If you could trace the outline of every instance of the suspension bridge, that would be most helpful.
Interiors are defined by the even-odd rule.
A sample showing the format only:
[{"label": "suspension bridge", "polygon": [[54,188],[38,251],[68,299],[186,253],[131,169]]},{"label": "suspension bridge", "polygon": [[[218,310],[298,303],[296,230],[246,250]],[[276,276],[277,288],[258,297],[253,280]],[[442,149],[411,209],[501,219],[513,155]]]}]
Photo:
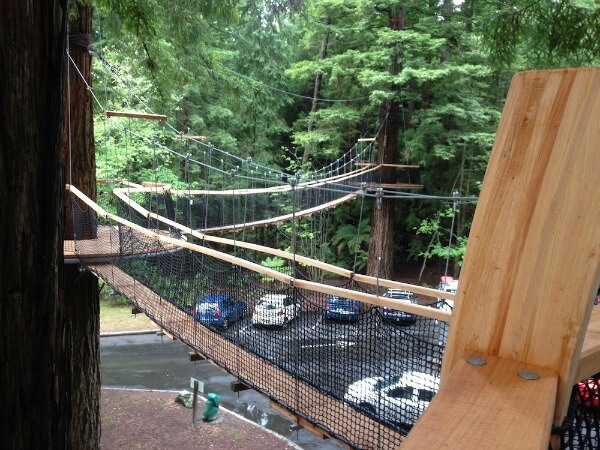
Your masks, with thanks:
[{"label": "suspension bridge", "polygon": [[[369,277],[304,256],[215,235],[226,231],[238,234],[251,227],[271,225],[320,212],[391,186],[377,186],[372,178],[382,167],[374,163],[362,164],[359,154],[351,158],[355,167],[340,173],[325,172],[321,179],[295,180],[269,187],[235,187],[236,180],[253,175],[250,161],[244,176],[237,167],[220,175],[229,175],[230,189],[172,190],[169,185],[121,183],[114,191],[119,212],[110,214],[69,185],[73,205],[75,241],[65,241],[65,258],[96,274],[168,332],[239,379],[240,383],[264,394],[302,424],[357,449],[416,448],[548,448],[549,443],[562,448],[588,448],[598,442],[598,384],[572,388],[574,384],[600,372],[600,316],[590,301],[600,281],[600,197],[597,186],[600,158],[596,142],[600,132],[600,70],[591,69],[519,73],[513,81],[479,201],[457,295],[391,280]],[[298,315],[281,329],[254,327],[251,317],[261,297],[284,294],[298,306]],[[244,305],[246,312],[223,329],[197,321],[197,300],[212,294],[234,299]],[[324,319],[325,306],[329,295],[358,301],[362,305],[356,322],[332,322]],[[288,262],[277,271],[257,263],[257,254],[277,256]],[[415,303],[396,300],[383,294],[394,289],[412,292],[419,298]],[[415,323],[398,326],[389,309],[415,317]],[[248,216],[248,203],[264,205],[265,217]],[[334,275],[335,282],[316,281],[307,276],[306,266],[320,270],[320,281]],[[456,302],[452,313],[437,308],[439,297]],[[414,394],[430,380],[433,398]],[[391,389],[405,376],[412,377],[401,389]]]}]

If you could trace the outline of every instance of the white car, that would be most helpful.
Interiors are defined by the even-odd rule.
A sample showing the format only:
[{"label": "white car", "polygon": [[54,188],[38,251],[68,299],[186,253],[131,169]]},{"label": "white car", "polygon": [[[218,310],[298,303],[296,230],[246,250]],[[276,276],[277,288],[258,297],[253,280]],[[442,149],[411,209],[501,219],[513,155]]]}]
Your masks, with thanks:
[{"label": "white car", "polygon": [[[458,288],[458,284],[459,280],[449,276],[442,276],[440,282],[438,286],[438,290],[445,292],[452,293],[456,294]],[[454,305],[454,301],[441,298],[438,298],[438,308],[444,310],[448,311],[452,311]]]},{"label": "white car", "polygon": [[345,402],[358,407],[366,413],[378,416],[385,421],[401,424],[410,428],[422,414],[439,388],[439,378],[433,375],[421,372],[406,371],[402,375],[396,376],[366,378],[353,383],[348,388],[344,398]]},{"label": "white car", "polygon": [[283,294],[267,294],[260,299],[254,309],[252,320],[252,325],[277,326],[285,327],[290,322],[299,316],[300,310],[300,305],[291,296]]}]

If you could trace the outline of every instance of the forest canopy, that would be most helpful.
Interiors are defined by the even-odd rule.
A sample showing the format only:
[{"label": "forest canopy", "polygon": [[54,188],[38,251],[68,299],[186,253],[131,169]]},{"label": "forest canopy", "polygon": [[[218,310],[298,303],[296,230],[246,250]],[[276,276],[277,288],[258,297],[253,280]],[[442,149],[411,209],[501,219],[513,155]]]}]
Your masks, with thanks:
[{"label": "forest canopy", "polygon": [[[421,193],[442,198],[395,200],[393,258],[396,263],[413,260],[451,261],[451,271],[458,272],[476,202],[453,202],[452,197],[477,198],[510,81],[515,71],[600,64],[600,4],[597,0],[513,1],[440,0],[436,2],[343,0],[295,1],[228,0],[224,2],[135,0],[94,0],[94,91],[98,101],[95,127],[98,178],[125,178],[135,181],[161,181],[183,188],[205,186],[206,180],[200,166],[189,167],[176,154],[163,154],[157,164],[157,147],[177,145],[181,153],[200,158],[202,146],[172,142],[175,132],[201,136],[215,148],[291,175],[309,172],[332,163],[354,146],[360,138],[378,136],[384,120],[395,120],[397,143],[392,150],[395,161],[420,166]],[[301,248],[331,262],[364,269],[370,234],[372,198],[338,207],[318,224],[320,248],[308,243],[317,239],[314,218],[299,224]],[[171,126],[133,122],[117,128],[101,114],[102,109],[148,110],[168,115]],[[291,224],[252,236],[289,249]],[[131,136],[147,136],[154,145]]]}]

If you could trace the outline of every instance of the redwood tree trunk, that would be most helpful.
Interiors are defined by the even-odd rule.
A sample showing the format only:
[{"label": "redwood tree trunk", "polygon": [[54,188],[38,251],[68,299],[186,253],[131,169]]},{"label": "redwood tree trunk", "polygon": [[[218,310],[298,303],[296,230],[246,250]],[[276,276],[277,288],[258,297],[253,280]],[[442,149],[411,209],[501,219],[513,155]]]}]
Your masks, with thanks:
[{"label": "redwood tree trunk", "polygon": [[[375,201],[373,209],[371,231],[371,239],[369,245],[369,254],[367,268],[368,275],[384,278],[390,278],[393,272],[393,234],[395,199],[383,199]],[[380,147],[378,153],[377,164],[397,164],[397,149],[399,125],[398,121],[400,108],[398,101],[390,101],[385,103],[382,108],[380,121],[384,124],[381,130],[378,140]],[[381,183],[396,183],[394,168],[384,168],[381,172]]]},{"label": "redwood tree trunk", "polygon": [[[369,252],[367,270],[368,275],[383,278],[391,278],[393,271],[394,218],[395,200],[391,199],[381,199],[374,203],[371,226],[371,239],[369,245]],[[381,109],[380,120],[382,126],[378,138],[379,146],[377,164],[396,164],[398,160],[398,139],[400,115],[400,99],[394,98],[384,101]],[[394,6],[390,8],[388,20],[390,27],[398,32],[404,28],[404,10],[398,6]],[[396,181],[396,172],[394,168],[382,168],[381,173],[380,183],[393,185]],[[396,50],[388,70],[390,74],[394,75],[399,73],[401,67],[399,50]],[[399,94],[400,86],[391,86],[391,90]]]},{"label": "redwood tree trunk", "polygon": [[68,374],[71,370],[71,362],[63,352],[65,312],[62,296],[63,222],[64,179],[61,163],[62,102],[65,62],[66,0],[48,0],[41,2],[24,2],[20,0],[4,0],[0,7],[0,174],[0,439],[4,448],[22,449],[45,448],[68,448],[71,440],[72,415],[71,390]]},{"label": "redwood tree trunk", "polygon": [[[71,448],[98,449],[100,428],[99,409],[100,385],[99,362],[99,295],[97,278],[89,272],[80,272],[78,264],[64,265],[64,301],[65,313],[64,328],[65,338],[64,353],[72,365],[66,376],[71,387],[69,402],[73,407],[71,415]],[[68,61],[68,74],[64,99],[65,120],[63,131],[63,158],[65,170],[65,180],[76,187],[93,200],[97,197],[95,169],[95,153],[93,129],[93,106],[91,92],[86,88],[91,85],[91,55],[89,51],[92,29],[92,8],[89,0],[81,0],[76,3],[76,11],[71,11],[69,25],[69,53],[73,61]],[[66,198],[65,214],[65,239],[73,239],[72,215],[70,198]],[[79,232],[78,239],[95,237],[91,235],[84,236]]]}]

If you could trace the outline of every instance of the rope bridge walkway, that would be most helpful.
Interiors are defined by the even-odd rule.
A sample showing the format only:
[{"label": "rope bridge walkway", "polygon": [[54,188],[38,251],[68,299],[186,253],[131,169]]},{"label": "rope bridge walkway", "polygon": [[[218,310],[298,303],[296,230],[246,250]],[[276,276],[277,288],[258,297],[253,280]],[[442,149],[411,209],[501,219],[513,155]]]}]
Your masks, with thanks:
[{"label": "rope bridge walkway", "polygon": [[137,204],[151,202],[155,208],[159,207],[156,199],[149,198],[149,194],[154,195],[169,194],[164,199],[160,211],[163,216],[180,224],[187,224],[187,228],[197,229],[205,233],[238,232],[260,226],[272,225],[302,217],[310,216],[355,199],[373,189],[374,180],[378,179],[383,165],[370,165],[341,175],[335,175],[322,180],[301,182],[262,188],[239,187],[235,189],[219,190],[200,190],[196,189],[174,190],[170,186],[157,183],[147,183],[143,186],[127,183],[127,187],[114,189],[115,195],[125,202]]},{"label": "rope bridge walkway", "polygon": [[[375,449],[396,448],[423,411],[439,386],[440,363],[443,355],[450,313],[436,308],[439,296],[453,300],[454,295],[390,280],[377,280],[315,261],[322,270],[339,276],[335,283],[323,284],[306,279],[290,256],[288,266],[279,272],[254,263],[247,253],[242,258],[217,251],[209,246],[211,241],[236,246],[237,255],[249,248],[263,252],[281,252],[261,246],[209,236],[187,229],[190,235],[203,236],[202,245],[189,243],[184,237],[185,227],[129,201],[119,201],[119,216],[107,213],[71,186],[75,235],[86,237],[69,243],[64,258],[73,258],[113,287],[170,334],[236,377],[244,384],[264,394],[303,424],[356,448]],[[570,420],[586,426],[598,397],[597,384],[574,390],[574,413]],[[416,303],[394,300],[389,293],[411,289],[419,295]],[[334,298],[342,298],[357,310],[350,317],[351,308],[337,310],[327,309]],[[593,437],[573,433],[573,427],[566,427],[563,433],[574,444]],[[282,314],[264,315],[261,303],[281,308]],[[302,258],[305,264],[311,263],[310,258]]]}]

